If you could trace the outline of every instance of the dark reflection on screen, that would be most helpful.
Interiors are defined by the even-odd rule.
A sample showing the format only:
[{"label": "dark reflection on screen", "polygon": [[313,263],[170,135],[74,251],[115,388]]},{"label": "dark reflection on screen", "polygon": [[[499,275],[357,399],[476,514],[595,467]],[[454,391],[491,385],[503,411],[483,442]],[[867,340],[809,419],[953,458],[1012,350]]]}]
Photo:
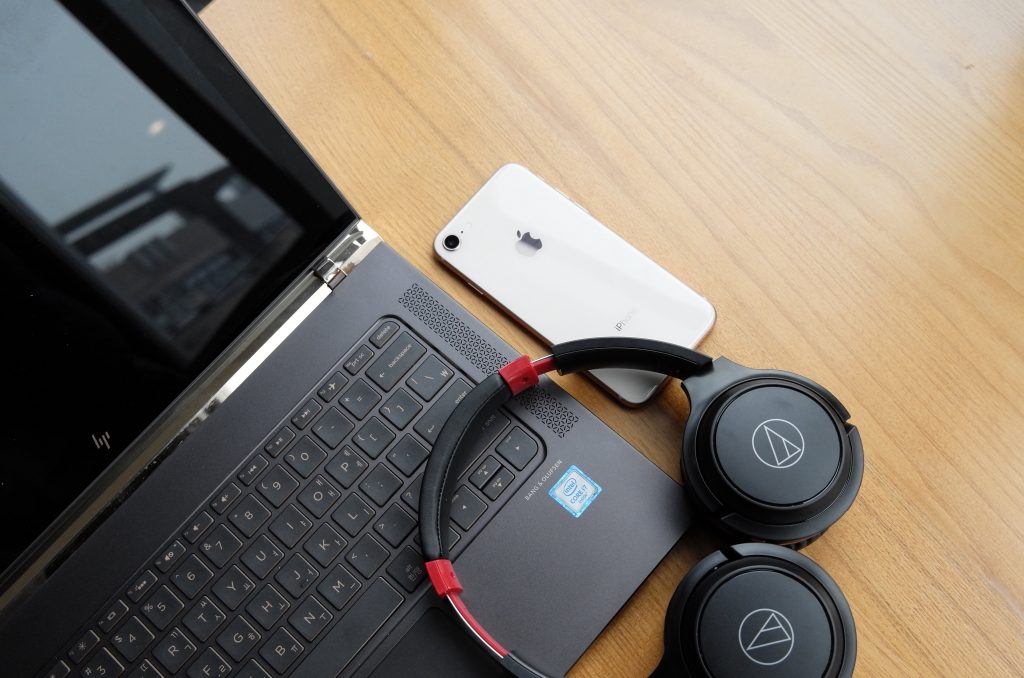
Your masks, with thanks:
[{"label": "dark reflection on screen", "polygon": [[251,290],[302,236],[302,228],[145,86],[54,0],[13,0],[0,5],[0,257],[8,321],[4,334],[9,363],[5,384],[7,399],[20,403],[0,442],[0,513],[23,517],[10,523],[0,546],[1,572],[180,392],[233,335],[224,326]]}]

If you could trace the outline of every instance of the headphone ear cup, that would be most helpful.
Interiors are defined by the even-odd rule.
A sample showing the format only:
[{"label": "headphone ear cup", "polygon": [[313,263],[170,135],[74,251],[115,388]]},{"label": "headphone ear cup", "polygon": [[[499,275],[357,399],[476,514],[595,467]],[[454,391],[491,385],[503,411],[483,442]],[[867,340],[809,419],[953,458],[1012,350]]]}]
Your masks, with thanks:
[{"label": "headphone ear cup", "polygon": [[710,371],[683,381],[692,409],[684,430],[681,463],[684,486],[691,501],[716,527],[749,540],[802,548],[818,537],[847,511],[858,493],[863,473],[863,450],[857,429],[847,423],[848,413],[835,397],[813,382],[793,374],[775,371],[753,370],[719,358]]},{"label": "headphone ear cup", "polygon": [[847,678],[853,674],[856,658],[856,630],[849,604],[836,583],[821,567],[802,554],[771,544],[738,544],[713,553],[694,565],[678,586],[667,608],[664,633],[665,647],[662,661],[652,676],[695,678],[738,676],[823,676]]}]

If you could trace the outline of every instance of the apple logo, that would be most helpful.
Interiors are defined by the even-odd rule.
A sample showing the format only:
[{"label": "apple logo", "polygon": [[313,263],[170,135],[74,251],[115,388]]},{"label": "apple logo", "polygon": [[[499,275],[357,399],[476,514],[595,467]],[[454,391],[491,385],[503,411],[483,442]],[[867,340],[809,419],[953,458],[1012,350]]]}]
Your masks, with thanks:
[{"label": "apple logo", "polygon": [[530,232],[523,233],[517,230],[516,235],[519,238],[516,243],[516,248],[520,254],[531,256],[535,255],[542,247],[542,242],[539,238],[535,238],[531,236]]}]

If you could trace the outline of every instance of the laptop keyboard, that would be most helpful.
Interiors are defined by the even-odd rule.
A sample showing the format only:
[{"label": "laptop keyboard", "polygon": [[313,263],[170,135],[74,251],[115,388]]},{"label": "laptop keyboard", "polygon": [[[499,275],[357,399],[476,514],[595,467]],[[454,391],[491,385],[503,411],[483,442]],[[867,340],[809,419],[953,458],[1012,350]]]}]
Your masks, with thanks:
[{"label": "laptop keyboard", "polygon": [[[228,675],[250,678],[285,675],[316,650],[328,652],[339,670],[356,655],[393,614],[411,604],[428,585],[418,545],[417,514],[422,467],[443,423],[471,386],[470,380],[456,371],[419,336],[395,319],[383,318],[373,326],[222,485],[112,599],[44,676],[97,678],[184,675],[194,678],[213,678]],[[540,441],[504,410],[491,418],[480,432],[479,455],[464,474],[453,498],[449,544],[456,555],[486,522],[481,518],[509,496],[508,487],[539,459]]]}]

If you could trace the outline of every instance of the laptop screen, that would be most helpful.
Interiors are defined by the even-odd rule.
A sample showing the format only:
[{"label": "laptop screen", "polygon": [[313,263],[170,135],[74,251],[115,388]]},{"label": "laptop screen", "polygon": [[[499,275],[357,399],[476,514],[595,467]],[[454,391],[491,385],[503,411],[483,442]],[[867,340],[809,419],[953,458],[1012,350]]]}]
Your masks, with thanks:
[{"label": "laptop screen", "polygon": [[279,188],[262,190],[254,173],[220,143],[212,144],[79,21],[56,0],[14,0],[0,10],[0,264],[5,305],[2,342],[6,355],[4,378],[8,418],[0,434],[0,515],[11,516],[0,544],[0,571],[4,570],[253,319],[347,224],[342,213],[311,220],[286,207]]}]

